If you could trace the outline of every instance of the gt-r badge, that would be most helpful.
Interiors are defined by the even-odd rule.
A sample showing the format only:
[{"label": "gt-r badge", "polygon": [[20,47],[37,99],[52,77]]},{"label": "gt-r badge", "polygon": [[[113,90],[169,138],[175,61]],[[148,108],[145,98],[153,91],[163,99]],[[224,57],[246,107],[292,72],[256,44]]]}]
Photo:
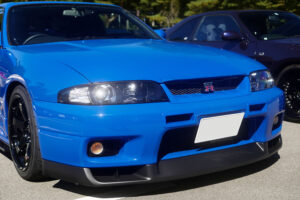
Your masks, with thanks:
[{"label": "gt-r badge", "polygon": [[215,91],[214,87],[213,82],[205,82],[203,83],[204,87],[204,91],[207,93],[211,93]]}]

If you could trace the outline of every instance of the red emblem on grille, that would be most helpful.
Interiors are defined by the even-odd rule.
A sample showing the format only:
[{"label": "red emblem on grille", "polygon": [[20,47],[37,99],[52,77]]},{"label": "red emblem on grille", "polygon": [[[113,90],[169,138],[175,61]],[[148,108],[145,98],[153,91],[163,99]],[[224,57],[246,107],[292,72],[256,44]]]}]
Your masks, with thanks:
[{"label": "red emblem on grille", "polygon": [[212,82],[206,82],[202,84],[204,85],[204,90],[206,93],[210,93],[215,91],[214,87]]}]

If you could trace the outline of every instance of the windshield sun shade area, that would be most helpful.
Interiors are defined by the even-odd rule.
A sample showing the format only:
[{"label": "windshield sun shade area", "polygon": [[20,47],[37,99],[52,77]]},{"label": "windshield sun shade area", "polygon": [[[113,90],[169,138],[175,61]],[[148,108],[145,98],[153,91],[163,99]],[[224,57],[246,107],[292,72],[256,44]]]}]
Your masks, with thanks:
[{"label": "windshield sun shade area", "polygon": [[8,24],[10,44],[15,45],[23,45],[53,42],[76,40],[101,39],[126,39],[130,38],[143,39],[159,39],[147,26],[142,23],[135,17],[129,13],[117,7],[108,6],[68,4],[64,5],[48,4],[50,5],[41,5],[19,6],[12,7],[9,12],[9,26]]}]

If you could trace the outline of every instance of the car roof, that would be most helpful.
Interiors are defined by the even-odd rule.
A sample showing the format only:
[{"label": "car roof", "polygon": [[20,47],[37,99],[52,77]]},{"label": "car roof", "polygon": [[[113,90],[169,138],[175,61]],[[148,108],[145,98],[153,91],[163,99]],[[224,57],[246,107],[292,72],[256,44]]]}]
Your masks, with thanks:
[{"label": "car roof", "polygon": [[0,4],[0,6],[6,8],[19,5],[27,5],[44,4],[71,4],[94,5],[101,5],[114,7],[118,7],[120,6],[109,4],[96,3],[82,2],[76,2],[60,1],[35,1],[33,2],[11,2]]},{"label": "car roof", "polygon": [[227,14],[234,15],[232,14],[250,13],[257,13],[262,12],[260,13],[266,12],[270,12],[287,13],[287,11],[273,10],[266,10],[260,9],[262,10],[256,9],[258,10],[230,10],[212,11],[206,12],[198,14],[193,15],[184,19],[180,22],[176,24],[172,27],[166,30],[166,33],[167,35],[171,33],[183,24],[184,24],[189,21],[199,17],[207,15],[220,14]]},{"label": "car roof", "polygon": [[237,13],[235,14],[246,13],[250,13],[267,12],[286,12],[288,11],[274,10],[262,10],[256,9],[258,10],[229,10],[215,11],[211,11],[198,14],[196,14],[190,17],[195,17],[200,16],[212,14],[232,14]]}]

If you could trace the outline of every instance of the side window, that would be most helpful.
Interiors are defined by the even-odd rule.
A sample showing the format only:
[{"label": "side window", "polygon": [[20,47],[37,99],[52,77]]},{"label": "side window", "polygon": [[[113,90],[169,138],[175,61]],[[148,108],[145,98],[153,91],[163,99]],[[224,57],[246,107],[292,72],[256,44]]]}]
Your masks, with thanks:
[{"label": "side window", "polygon": [[191,37],[197,25],[200,20],[200,18],[196,18],[184,24],[171,34],[168,39],[174,41],[183,41],[191,39]]},{"label": "side window", "polygon": [[267,32],[266,27],[266,16],[263,15],[258,13],[253,14],[251,13],[242,13],[241,15],[240,13],[240,18],[242,21],[253,35],[259,39],[261,35],[266,33]]},{"label": "side window", "polygon": [[239,27],[235,21],[231,16],[223,15],[218,15],[216,16],[205,16],[200,23],[193,40],[202,41],[222,41],[222,33],[225,31],[229,31],[240,32],[240,31]]}]

